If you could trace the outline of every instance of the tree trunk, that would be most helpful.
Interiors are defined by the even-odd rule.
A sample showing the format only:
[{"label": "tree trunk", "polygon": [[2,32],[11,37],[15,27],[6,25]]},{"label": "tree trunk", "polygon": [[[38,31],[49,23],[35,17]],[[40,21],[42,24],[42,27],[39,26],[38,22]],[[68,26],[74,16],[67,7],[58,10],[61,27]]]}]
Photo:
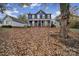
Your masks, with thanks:
[{"label": "tree trunk", "polygon": [[69,14],[69,4],[67,3],[61,3],[60,6],[61,14],[60,27],[60,35],[63,39],[67,39],[68,35],[68,26]]},{"label": "tree trunk", "polygon": [[60,20],[60,25],[61,23],[60,28],[60,36],[65,39],[68,37],[68,28],[67,23],[67,19],[63,20]]}]

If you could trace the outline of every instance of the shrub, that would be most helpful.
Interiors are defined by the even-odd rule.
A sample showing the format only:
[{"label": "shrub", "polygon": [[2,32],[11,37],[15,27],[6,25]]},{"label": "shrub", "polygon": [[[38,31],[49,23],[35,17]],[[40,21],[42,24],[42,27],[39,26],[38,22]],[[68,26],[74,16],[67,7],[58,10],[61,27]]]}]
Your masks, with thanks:
[{"label": "shrub", "polygon": [[2,28],[12,28],[12,26],[10,25],[3,25]]},{"label": "shrub", "polygon": [[55,25],[53,24],[51,24],[51,27],[55,27]]},{"label": "shrub", "polygon": [[31,26],[27,26],[27,28],[31,28]]}]

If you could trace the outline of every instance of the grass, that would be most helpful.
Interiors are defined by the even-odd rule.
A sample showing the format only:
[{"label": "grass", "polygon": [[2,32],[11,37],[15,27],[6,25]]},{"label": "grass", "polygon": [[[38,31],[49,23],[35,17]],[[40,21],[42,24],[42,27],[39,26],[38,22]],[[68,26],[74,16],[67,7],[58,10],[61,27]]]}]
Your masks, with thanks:
[{"label": "grass", "polygon": [[0,28],[0,31],[5,33],[6,32],[7,32],[11,29],[9,28]]},{"label": "grass", "polygon": [[70,30],[73,32],[78,32],[79,34],[79,29],[71,28]]}]

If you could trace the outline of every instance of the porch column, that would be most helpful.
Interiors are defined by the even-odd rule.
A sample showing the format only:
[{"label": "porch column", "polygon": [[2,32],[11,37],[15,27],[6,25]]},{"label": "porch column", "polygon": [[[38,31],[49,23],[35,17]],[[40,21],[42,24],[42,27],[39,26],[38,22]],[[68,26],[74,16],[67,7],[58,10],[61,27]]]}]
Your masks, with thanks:
[{"label": "porch column", "polygon": [[39,21],[37,21],[37,26],[38,28]]},{"label": "porch column", "polygon": [[51,26],[51,20],[50,22],[50,28]]},{"label": "porch column", "polygon": [[34,20],[32,25],[34,26],[35,25],[34,22],[35,24]]},{"label": "porch column", "polygon": [[42,20],[41,22],[41,28],[42,26]]},{"label": "porch column", "polygon": [[34,26],[34,21],[32,21],[32,26]]},{"label": "porch column", "polygon": [[30,26],[29,20],[27,23],[27,26]]},{"label": "porch column", "polygon": [[45,26],[45,22],[44,20],[43,26]]},{"label": "porch column", "polygon": [[45,26],[47,26],[47,21],[45,21]]},{"label": "porch column", "polygon": [[33,15],[31,15],[31,19],[33,19]]}]

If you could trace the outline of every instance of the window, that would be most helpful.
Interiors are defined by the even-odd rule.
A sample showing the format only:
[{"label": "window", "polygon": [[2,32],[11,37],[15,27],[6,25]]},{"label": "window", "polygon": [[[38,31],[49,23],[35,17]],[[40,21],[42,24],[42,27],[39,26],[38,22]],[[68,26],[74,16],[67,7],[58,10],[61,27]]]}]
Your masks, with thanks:
[{"label": "window", "polygon": [[12,24],[12,20],[6,20],[5,24],[10,25]]},{"label": "window", "polygon": [[35,17],[35,15],[32,15],[32,19],[36,18]]},{"label": "window", "polygon": [[6,21],[6,25],[7,24],[10,22]]},{"label": "window", "polygon": [[45,19],[45,15],[41,15],[43,16],[43,19]]},{"label": "window", "polygon": [[37,15],[35,13],[35,19],[37,19]]},{"label": "window", "polygon": [[47,18],[50,19],[50,15],[47,15]]},{"label": "window", "polygon": [[40,15],[36,15],[39,17],[36,18],[40,19]]},{"label": "window", "polygon": [[42,15],[40,15],[40,19],[42,19]]},{"label": "window", "polygon": [[29,15],[28,18],[31,19],[32,19],[32,15]]}]

